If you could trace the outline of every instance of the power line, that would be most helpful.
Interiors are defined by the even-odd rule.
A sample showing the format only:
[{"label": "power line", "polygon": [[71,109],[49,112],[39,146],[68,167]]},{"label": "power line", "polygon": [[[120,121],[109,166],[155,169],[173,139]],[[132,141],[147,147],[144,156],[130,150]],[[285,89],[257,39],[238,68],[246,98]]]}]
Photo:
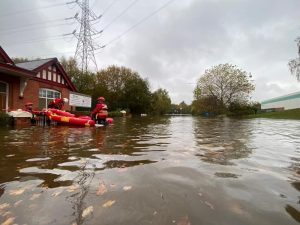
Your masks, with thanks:
[{"label": "power line", "polygon": [[[176,0],[170,0],[168,1],[160,7],[151,13],[144,17],[139,21],[120,34],[116,36],[116,37],[109,41],[104,45],[101,47],[103,48],[120,39],[129,32],[131,31],[140,25],[148,20],[153,16],[155,15],[162,10],[172,3],[172,2]],[[99,53],[98,51],[97,53]]]},{"label": "power line", "polygon": [[68,3],[62,3],[54,4],[42,7],[28,9],[24,10],[20,10],[0,15],[0,17],[5,17],[18,14],[23,14],[28,12],[37,11],[37,10],[51,8],[61,6],[68,4],[71,4],[77,2],[75,1]]},{"label": "power line", "polygon": [[65,26],[69,25],[67,26],[73,25],[76,23],[74,22],[70,23],[66,23],[52,24],[51,26],[51,24],[47,26],[43,25],[36,27],[30,27],[22,29],[16,29],[8,31],[4,32],[6,31],[1,32],[0,30],[0,33],[4,35],[8,35],[16,33],[24,32],[33,30],[42,29],[48,27],[48,28],[51,27],[56,27]]},{"label": "power line", "polygon": [[106,7],[103,11],[101,15],[102,15],[102,16],[106,14],[109,10],[118,0],[114,0],[111,2],[112,3],[107,6],[109,7]]},{"label": "power line", "polygon": [[42,24],[44,25],[45,24],[54,22],[61,21],[65,20],[65,18],[60,18],[62,19],[58,19],[52,20],[44,21],[36,23],[27,24],[16,27],[11,27],[8,29],[0,29],[1,34],[3,32],[14,30],[15,30],[26,27],[29,27]]},{"label": "power line", "polygon": [[140,0],[135,0],[131,2],[125,9],[110,22],[105,26],[104,27],[102,30],[104,31],[105,30],[109,27],[117,20],[122,16],[132,7]]},{"label": "power line", "polygon": [[[51,41],[56,40],[63,40],[67,41],[65,36],[61,35],[56,35],[52,36],[49,36],[45,38],[34,39],[26,41],[9,43],[10,44],[3,44],[7,46],[13,46],[11,45],[15,46],[22,45],[35,44],[41,42]],[[71,42],[73,39],[73,37],[71,37],[71,39],[67,42]]]}]

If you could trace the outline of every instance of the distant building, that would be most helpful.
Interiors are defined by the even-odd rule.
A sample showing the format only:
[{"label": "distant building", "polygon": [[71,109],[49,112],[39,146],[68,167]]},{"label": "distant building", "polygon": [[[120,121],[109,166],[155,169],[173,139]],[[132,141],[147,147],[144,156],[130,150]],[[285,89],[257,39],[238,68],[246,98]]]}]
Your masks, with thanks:
[{"label": "distant building", "polygon": [[[76,88],[70,79],[57,59],[57,58],[42,59],[21,63],[15,64],[3,49],[0,46],[0,111],[5,111],[18,109],[22,109],[27,102],[32,102],[34,107],[32,108],[40,110],[47,107],[48,103],[55,98],[69,98],[71,92],[76,92]],[[67,103],[63,109],[69,110],[72,108]]]},{"label": "distant building", "polygon": [[300,108],[300,92],[295,92],[297,93],[294,93],[278,97],[266,100],[261,102],[261,108],[262,110],[273,109],[279,109],[281,108],[285,110],[292,109]]}]

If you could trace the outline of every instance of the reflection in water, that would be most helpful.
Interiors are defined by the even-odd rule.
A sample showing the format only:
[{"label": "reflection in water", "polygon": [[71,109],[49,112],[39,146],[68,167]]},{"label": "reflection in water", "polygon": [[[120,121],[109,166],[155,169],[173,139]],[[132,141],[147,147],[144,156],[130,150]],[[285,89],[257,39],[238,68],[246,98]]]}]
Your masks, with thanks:
[{"label": "reflection in water", "polygon": [[300,211],[296,209],[290,205],[287,205],[285,208],[287,213],[294,219],[299,223],[300,223]]},{"label": "reflection in water", "polygon": [[74,179],[74,187],[75,193],[66,198],[71,202],[72,208],[74,210],[72,214],[75,218],[75,221],[77,225],[79,225],[83,224],[86,218],[83,217],[83,212],[87,205],[85,199],[87,196],[89,192],[90,186],[92,182],[95,175],[95,171],[88,169],[87,171],[86,167],[86,163],[78,172],[78,174]]},{"label": "reflection in water", "polygon": [[[225,118],[204,119],[193,117],[171,117],[149,118],[117,118],[113,126],[102,128],[43,127],[34,127],[19,129],[0,128],[0,224],[13,217],[16,224],[100,224],[129,224],[133,225],[164,224],[277,224],[299,224],[299,197],[300,187],[299,183],[300,123],[277,120],[236,120]],[[105,193],[98,195],[99,182],[105,184]],[[93,213],[88,215],[83,212],[89,207],[93,207]],[[116,202],[108,207],[102,207],[107,202]]]},{"label": "reflection in water", "polygon": [[232,160],[237,159],[249,157],[252,151],[250,147],[246,144],[251,134],[251,127],[248,123],[239,120],[219,119],[204,119],[197,122],[194,128],[194,133],[198,148],[198,152],[196,155],[200,157],[204,162],[214,163],[224,165],[231,165],[233,164]]}]

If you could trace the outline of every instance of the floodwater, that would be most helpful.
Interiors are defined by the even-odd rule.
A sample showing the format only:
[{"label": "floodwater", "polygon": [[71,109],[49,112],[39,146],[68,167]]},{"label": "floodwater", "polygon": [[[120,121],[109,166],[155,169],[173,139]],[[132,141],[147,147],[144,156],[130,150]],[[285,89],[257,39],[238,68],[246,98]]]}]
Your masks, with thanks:
[{"label": "floodwater", "polygon": [[63,126],[50,127],[0,128],[0,223],[9,224],[24,224],[31,225],[56,224],[143,225],[153,224],[158,225],[237,225],[254,224],[291,225],[300,223],[300,121],[262,119],[238,120],[225,118],[207,119],[186,116],[186,117],[139,118],[117,118],[114,125],[106,128],[78,128]]}]

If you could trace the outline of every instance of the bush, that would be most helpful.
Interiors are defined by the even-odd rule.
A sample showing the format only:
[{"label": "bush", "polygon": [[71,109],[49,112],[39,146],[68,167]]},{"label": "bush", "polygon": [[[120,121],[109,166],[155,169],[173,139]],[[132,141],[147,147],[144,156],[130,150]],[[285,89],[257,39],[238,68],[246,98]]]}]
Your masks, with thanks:
[{"label": "bush", "polygon": [[228,108],[228,116],[240,116],[256,114],[260,108],[260,105],[256,103],[240,103],[234,102],[233,104],[232,102]]},{"label": "bush", "polygon": [[3,126],[10,125],[12,122],[12,116],[11,118],[8,114],[4,112],[0,112],[0,125]]}]

